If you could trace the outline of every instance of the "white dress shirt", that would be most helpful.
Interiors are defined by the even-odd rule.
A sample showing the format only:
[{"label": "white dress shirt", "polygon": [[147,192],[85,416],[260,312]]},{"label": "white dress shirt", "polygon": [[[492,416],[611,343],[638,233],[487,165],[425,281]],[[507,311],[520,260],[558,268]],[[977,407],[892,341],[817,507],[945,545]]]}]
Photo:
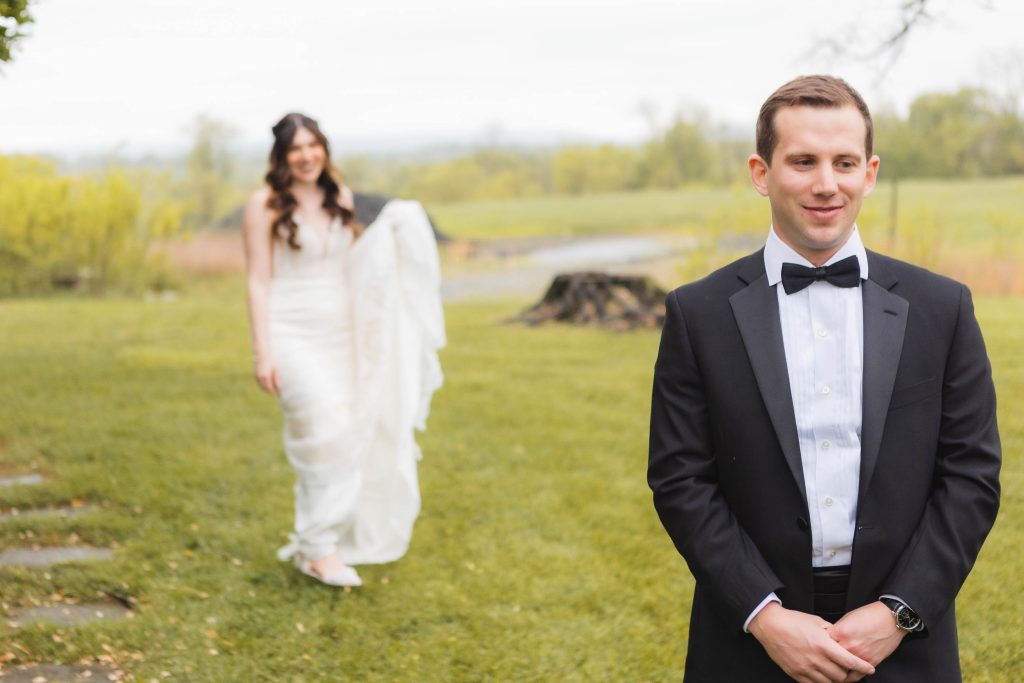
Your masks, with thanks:
[{"label": "white dress shirt", "polygon": [[[816,281],[798,292],[787,294],[781,284],[783,263],[793,263],[811,267],[815,266],[782,241],[772,228],[765,245],[764,256],[768,285],[776,288],[779,304],[779,314],[807,497],[812,546],[811,562],[814,567],[850,565],[856,518],[860,466],[862,405],[863,347],[863,309],[861,287],[840,288],[824,281]],[[866,251],[855,226],[849,240],[823,265],[829,265],[850,256],[857,256],[863,281],[869,275]],[[754,610],[744,625],[744,631],[755,615],[770,601],[780,601],[773,592]]]}]

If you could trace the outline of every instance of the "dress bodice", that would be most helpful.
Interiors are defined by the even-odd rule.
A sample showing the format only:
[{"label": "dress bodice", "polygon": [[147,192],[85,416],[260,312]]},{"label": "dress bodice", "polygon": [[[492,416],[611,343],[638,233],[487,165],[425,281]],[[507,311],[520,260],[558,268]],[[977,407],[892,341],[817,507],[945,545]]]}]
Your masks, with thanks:
[{"label": "dress bodice", "polygon": [[292,248],[285,240],[277,239],[273,240],[273,280],[318,279],[343,279],[346,270],[345,263],[353,241],[353,233],[343,225],[340,218],[336,217],[331,220],[326,233],[326,239],[305,222],[296,219],[297,226],[296,241],[299,245],[299,249]]}]

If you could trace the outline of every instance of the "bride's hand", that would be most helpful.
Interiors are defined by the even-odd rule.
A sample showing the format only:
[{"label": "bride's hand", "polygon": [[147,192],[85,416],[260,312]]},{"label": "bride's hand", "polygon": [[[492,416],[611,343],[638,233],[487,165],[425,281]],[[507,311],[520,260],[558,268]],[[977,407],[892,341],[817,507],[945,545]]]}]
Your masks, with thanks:
[{"label": "bride's hand", "polygon": [[279,385],[279,379],[277,369],[272,360],[267,358],[257,358],[255,362],[255,378],[261,389],[272,395],[276,396]]}]

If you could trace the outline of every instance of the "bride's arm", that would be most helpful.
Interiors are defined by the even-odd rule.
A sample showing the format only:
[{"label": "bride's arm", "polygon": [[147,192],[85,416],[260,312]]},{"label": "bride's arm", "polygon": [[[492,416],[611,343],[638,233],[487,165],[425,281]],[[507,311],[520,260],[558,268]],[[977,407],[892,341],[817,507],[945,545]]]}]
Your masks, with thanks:
[{"label": "bride's arm", "polygon": [[262,389],[276,395],[278,385],[277,371],[270,353],[268,335],[268,297],[272,266],[271,261],[272,239],[271,224],[274,216],[266,204],[268,193],[266,189],[261,189],[252,195],[246,205],[243,220],[243,236],[246,259],[248,306],[256,379]]}]

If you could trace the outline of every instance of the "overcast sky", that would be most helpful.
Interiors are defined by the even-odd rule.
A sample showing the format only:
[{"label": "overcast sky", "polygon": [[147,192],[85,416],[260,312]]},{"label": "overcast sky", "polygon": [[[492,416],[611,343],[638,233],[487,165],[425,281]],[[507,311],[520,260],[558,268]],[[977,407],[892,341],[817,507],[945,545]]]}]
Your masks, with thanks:
[{"label": "overcast sky", "polygon": [[[166,151],[189,144],[187,125],[200,113],[234,125],[240,144],[269,146],[270,126],[287,111],[303,111],[319,119],[339,153],[497,139],[548,142],[559,140],[628,141],[641,139],[648,129],[641,102],[664,120],[678,107],[704,107],[714,120],[750,130],[760,102],[778,85],[800,73],[829,72],[846,77],[876,107],[887,104],[903,109],[920,92],[952,89],[1000,77],[982,69],[987,59],[1020,46],[1024,3],[1006,0],[932,0],[940,19],[914,33],[897,65],[879,81],[876,64],[806,56],[811,45],[825,37],[835,37],[862,51],[894,24],[896,0],[831,1],[822,0],[364,0],[118,0],[34,0],[36,25],[0,78],[0,152],[42,152],[67,155],[118,148],[124,155]],[[860,25],[859,37],[847,30]]]}]

